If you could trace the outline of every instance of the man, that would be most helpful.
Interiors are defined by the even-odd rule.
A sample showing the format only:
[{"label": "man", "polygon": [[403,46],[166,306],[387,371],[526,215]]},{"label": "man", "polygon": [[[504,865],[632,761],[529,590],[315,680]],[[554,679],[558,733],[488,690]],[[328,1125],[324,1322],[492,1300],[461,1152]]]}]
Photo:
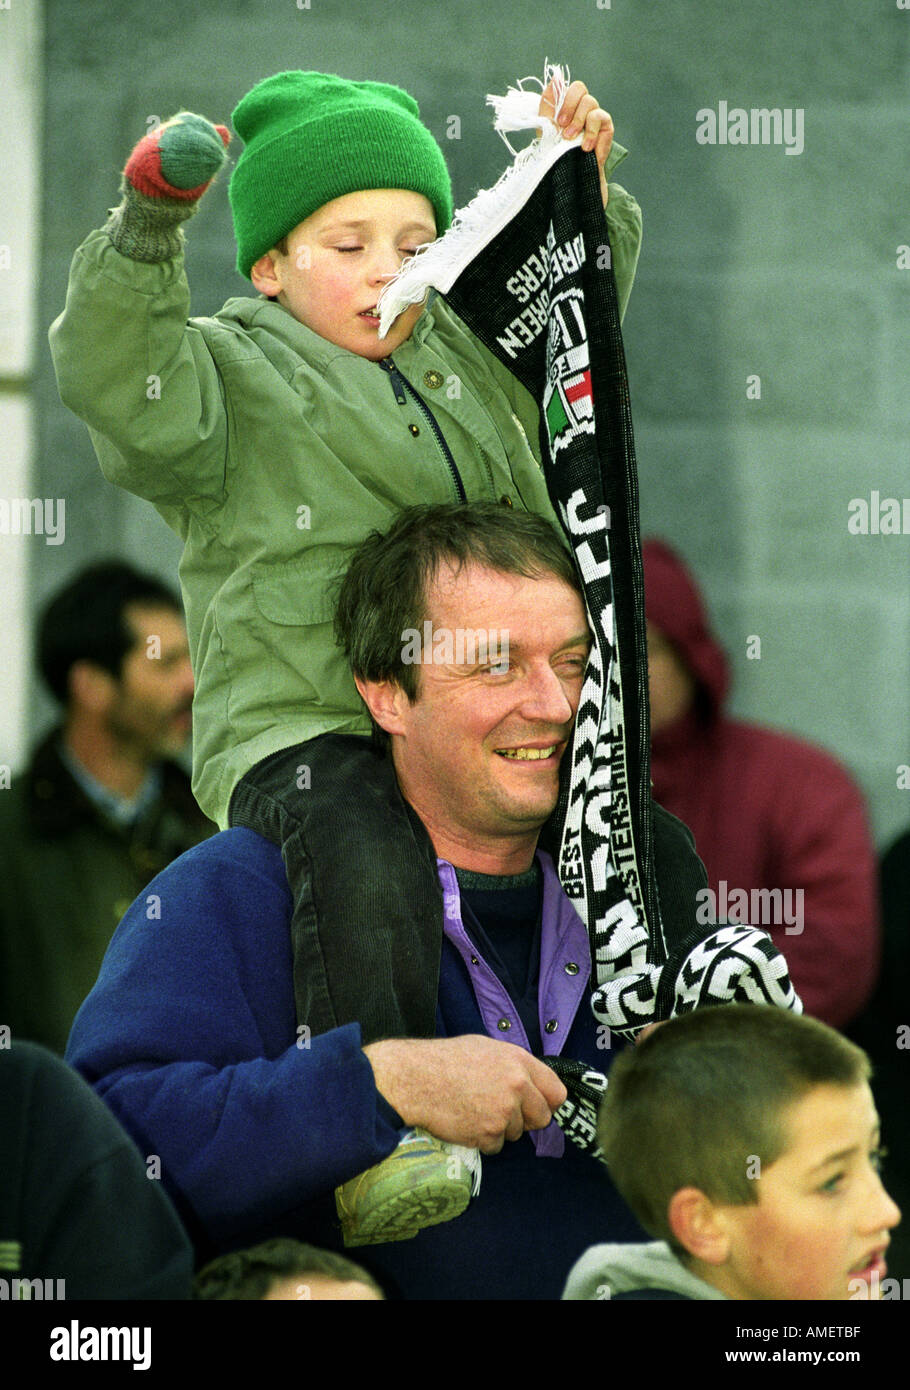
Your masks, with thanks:
[{"label": "man", "polygon": [[880,951],[874,853],[861,794],[846,771],[828,753],[792,736],[729,719],[723,708],[729,682],[728,661],[710,629],[698,588],[678,556],[665,543],[651,540],[643,544],[652,732],[652,777],[655,797],[692,830],[697,848],[705,864],[718,920],[744,920],[766,929],[785,957],[806,1012],[838,1028],[856,1016],[869,996],[876,977]]},{"label": "man", "polygon": [[182,615],[177,599],[164,585],[120,562],[90,566],[53,598],[40,619],[37,650],[40,673],[63,709],[62,722],[36,749],[28,766],[0,796],[0,1020],[16,1034],[62,1053],[76,1011],[93,984],[113,930],[128,905],[166,864],[213,831],[192,797],[187,776],[171,759],[183,750],[190,736],[193,682]]},{"label": "man", "polygon": [[[239,1248],[279,1234],[338,1249],[335,1189],[393,1152],[404,1124],[483,1153],[481,1189],[461,1216],[392,1243],[369,1246],[357,1256],[392,1295],[417,1298],[558,1298],[569,1265],[593,1239],[636,1239],[640,1231],[594,1160],[567,1143],[552,1118],[567,1091],[541,1057],[565,1057],[605,1071],[611,1060],[609,1031],[596,1026],[588,1007],[590,960],[587,933],[536,841],[557,800],[559,767],[574,721],[590,638],[575,572],[557,532],[535,515],[490,505],[414,508],[358,548],[341,589],[338,628],[361,694],[388,748],[397,783],[388,813],[413,819],[416,857],[428,859],[438,880],[436,916],[415,913],[413,937],[435,939],[435,1036],[363,1038],[358,1020],[313,1035],[295,1008],[288,883],[278,848],[245,828],[232,828],[192,851],[150,885],[161,915],[150,924],[142,899],[128,912],[72,1034],[68,1057],[96,1087],[146,1153],[159,1155],[165,1180],[202,1250]],[[301,796],[316,798],[336,860],[347,865],[348,842],[332,830],[359,797],[377,796],[381,779],[344,793],[345,806],[335,811],[349,738],[330,734],[315,747],[311,765],[298,767]],[[331,917],[343,907],[320,900],[320,864],[311,865],[314,914]],[[358,874],[383,872],[379,844]],[[689,847],[690,881],[704,882]]]}]

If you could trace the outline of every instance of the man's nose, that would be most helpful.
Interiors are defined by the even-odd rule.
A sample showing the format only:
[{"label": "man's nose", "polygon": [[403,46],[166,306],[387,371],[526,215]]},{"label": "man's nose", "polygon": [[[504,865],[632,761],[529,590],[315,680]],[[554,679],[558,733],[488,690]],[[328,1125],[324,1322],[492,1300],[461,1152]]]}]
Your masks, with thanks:
[{"label": "man's nose", "polygon": [[194,692],[194,680],[191,659],[187,656],[180,664],[175,675],[175,682],[182,693],[191,698]]},{"label": "man's nose", "polygon": [[520,705],[520,712],[526,717],[548,722],[555,725],[565,725],[574,718],[577,705],[574,695],[570,695],[555,671],[548,664],[544,667],[530,670],[526,675]]}]

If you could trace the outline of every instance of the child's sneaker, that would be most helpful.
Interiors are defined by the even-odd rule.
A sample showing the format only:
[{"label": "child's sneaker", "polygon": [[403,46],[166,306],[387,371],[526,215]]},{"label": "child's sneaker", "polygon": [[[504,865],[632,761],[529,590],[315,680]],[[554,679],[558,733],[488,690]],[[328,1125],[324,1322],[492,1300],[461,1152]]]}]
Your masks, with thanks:
[{"label": "child's sneaker", "polygon": [[453,1219],[463,1212],[480,1187],[480,1156],[478,1150],[445,1142],[420,1129],[404,1130],[398,1146],[387,1158],[336,1189],[336,1206],[346,1247],[411,1239],[423,1228]]}]

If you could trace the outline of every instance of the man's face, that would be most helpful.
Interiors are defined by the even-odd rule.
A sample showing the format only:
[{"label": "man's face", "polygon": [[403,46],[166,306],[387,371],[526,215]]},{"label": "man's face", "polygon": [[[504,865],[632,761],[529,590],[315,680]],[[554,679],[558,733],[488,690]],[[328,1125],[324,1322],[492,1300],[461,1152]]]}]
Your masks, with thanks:
[{"label": "man's face", "polygon": [[125,621],[135,637],[135,643],[124,659],[119,681],[113,683],[106,715],[109,729],[134,755],[148,762],[181,753],[190,737],[193,679],[185,627],[179,614],[169,608],[131,604],[124,610]]},{"label": "man's face", "polygon": [[889,1240],[888,1232],[900,1220],[900,1211],[886,1193],[878,1175],[879,1123],[870,1089],[865,1083],[855,1087],[820,1085],[786,1110],[783,1119],[791,1146],[760,1175],[758,1205],[721,1208],[732,1239],[727,1263],[717,1269],[729,1282],[717,1285],[734,1298],[756,1300],[844,1300],[865,1297],[886,1274],[884,1252]]},{"label": "man's face", "polygon": [[551,573],[535,579],[500,573],[470,565],[456,573],[447,565],[429,589],[426,610],[434,640],[430,651],[424,643],[415,703],[400,696],[396,726],[391,728],[396,769],[402,790],[430,831],[438,852],[469,868],[461,848],[508,848],[510,842],[536,841],[536,834],[556,805],[560,765],[576,712],[591,638],[580,594]]},{"label": "man's face", "polygon": [[668,638],[652,624],[647,623],[647,641],[650,705],[650,722],[652,734],[657,733],[673,724],[687,712],[693,702],[696,686],[694,678]]},{"label": "man's face", "polygon": [[287,236],[287,253],[270,252],[273,280],[263,278],[263,261],[253,268],[252,278],[256,287],[276,298],[293,316],[329,342],[372,360],[382,360],[409,338],[423,306],[414,304],[402,313],[381,342],[378,336],[379,320],[375,310],[382,289],[419,246],[436,238],[433,207],[424,195],[404,190],[373,189],[345,195],[329,202],[308,217]]}]

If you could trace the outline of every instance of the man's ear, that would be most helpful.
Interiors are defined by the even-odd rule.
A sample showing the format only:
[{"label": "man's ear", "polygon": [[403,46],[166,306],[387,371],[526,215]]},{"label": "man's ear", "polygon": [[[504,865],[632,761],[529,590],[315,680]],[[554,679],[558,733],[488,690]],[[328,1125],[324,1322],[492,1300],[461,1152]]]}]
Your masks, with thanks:
[{"label": "man's ear", "polygon": [[115,678],[101,667],[87,660],[79,660],[73,664],[69,671],[68,688],[70,702],[94,713],[103,713],[109,706],[117,685]]},{"label": "man's ear", "polygon": [[675,1239],[694,1257],[706,1263],[717,1265],[724,1263],[728,1256],[729,1244],[725,1227],[718,1208],[701,1190],[693,1187],[678,1189],[671,1199],[668,1208],[668,1221]]},{"label": "man's ear", "polygon": [[404,726],[402,716],[405,707],[410,704],[407,696],[400,686],[390,680],[378,681],[370,681],[355,675],[355,684],[374,721],[389,735],[404,733]]},{"label": "man's ear", "polygon": [[277,269],[275,259],[276,251],[274,247],[270,252],[266,253],[255,262],[250,271],[250,278],[256,290],[270,298],[275,298],[280,293],[282,286],[280,275]]}]

